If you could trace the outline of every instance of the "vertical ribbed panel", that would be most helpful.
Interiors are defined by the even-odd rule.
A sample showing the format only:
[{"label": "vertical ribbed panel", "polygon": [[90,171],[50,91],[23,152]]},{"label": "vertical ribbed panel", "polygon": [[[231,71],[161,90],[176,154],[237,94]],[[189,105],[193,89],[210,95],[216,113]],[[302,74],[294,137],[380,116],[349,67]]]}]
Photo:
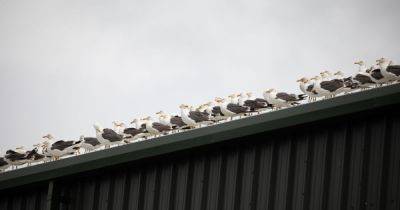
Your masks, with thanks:
[{"label": "vertical ribbed panel", "polygon": [[[128,166],[120,166],[87,176],[77,176],[72,179],[56,180],[58,209],[67,210],[77,209],[98,210],[131,209],[148,210],[166,209],[177,210],[191,209],[200,210],[206,209],[215,210],[223,209],[232,210],[246,209],[263,210],[282,210],[357,209],[361,210],[380,209],[400,210],[400,114],[393,112],[389,114],[366,113],[281,130],[247,137],[216,146],[167,157],[157,158],[145,163]],[[45,209],[47,188],[43,187],[3,195],[0,199],[0,209]]]},{"label": "vertical ribbed panel", "polygon": [[27,190],[23,190],[19,189],[14,192],[11,192],[7,194],[4,194],[0,195],[0,209],[3,210],[39,210],[46,209],[47,186],[36,186],[35,188]]}]

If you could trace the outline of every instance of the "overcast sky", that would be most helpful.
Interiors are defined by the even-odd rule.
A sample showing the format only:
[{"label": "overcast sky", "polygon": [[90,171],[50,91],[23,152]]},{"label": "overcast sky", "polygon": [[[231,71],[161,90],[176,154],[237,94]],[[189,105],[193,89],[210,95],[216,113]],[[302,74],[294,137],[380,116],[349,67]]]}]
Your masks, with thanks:
[{"label": "overcast sky", "polygon": [[94,136],[93,122],[99,122],[106,127],[114,120],[128,121],[136,117],[143,117],[161,110],[177,113],[180,103],[196,104],[208,101],[215,97],[243,91],[254,91],[258,95],[267,88],[299,92],[295,80],[302,76],[312,76],[323,70],[341,70],[349,74],[357,70],[353,63],[357,59],[365,59],[370,65],[376,58],[384,56],[399,62],[400,54],[399,0],[375,1],[368,0],[346,1],[228,0],[204,0],[200,1],[178,0],[116,0],[0,0],[0,96],[1,102],[0,115],[1,151],[23,145],[30,148],[43,134],[51,133],[58,138],[76,139],[82,134]]}]

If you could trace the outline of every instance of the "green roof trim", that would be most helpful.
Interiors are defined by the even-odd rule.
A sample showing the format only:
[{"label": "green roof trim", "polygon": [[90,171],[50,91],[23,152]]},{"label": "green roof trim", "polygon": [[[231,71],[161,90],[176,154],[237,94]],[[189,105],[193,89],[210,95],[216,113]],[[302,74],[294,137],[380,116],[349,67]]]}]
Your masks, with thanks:
[{"label": "green roof trim", "polygon": [[68,158],[11,171],[0,174],[0,190],[48,180],[115,165],[169,153],[225,141],[231,139],[292,126],[321,120],[356,112],[368,110],[389,105],[400,104],[400,84],[387,86],[336,97],[328,100],[323,100],[294,107],[266,113],[224,123],[164,136],[159,138],[121,146]]}]

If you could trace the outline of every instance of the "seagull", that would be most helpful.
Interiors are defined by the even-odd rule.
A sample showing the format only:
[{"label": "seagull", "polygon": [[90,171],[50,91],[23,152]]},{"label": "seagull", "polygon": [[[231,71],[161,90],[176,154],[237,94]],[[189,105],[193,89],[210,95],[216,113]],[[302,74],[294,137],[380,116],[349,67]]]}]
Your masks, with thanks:
[{"label": "seagull", "polygon": [[367,68],[363,61],[357,61],[353,63],[359,66],[359,69],[357,73],[353,76],[353,80],[357,82],[359,86],[362,90],[369,88],[377,84],[372,80],[372,79],[370,74],[366,72],[367,70]]},{"label": "seagull", "polygon": [[114,121],[112,122],[113,126],[113,130],[117,133],[122,135],[123,133],[124,128],[125,130],[125,124],[122,122],[118,121]]},{"label": "seagull", "polygon": [[96,131],[96,136],[98,140],[101,144],[105,146],[105,148],[110,148],[112,144],[113,145],[120,144],[123,140],[123,135],[121,135],[117,133],[113,130],[108,128],[104,128],[104,130],[97,122],[96,124],[95,122],[94,127]]},{"label": "seagull", "polygon": [[272,107],[272,105],[271,105],[264,99],[259,98],[251,99],[252,97],[252,92],[247,92],[246,95],[242,93],[237,94],[238,100],[238,105],[242,106],[249,107],[251,112],[255,112],[260,113],[260,112]]},{"label": "seagull", "polygon": [[371,75],[371,80],[377,84],[377,86],[381,86],[386,83],[389,82],[390,79],[384,75],[383,74],[381,70],[379,65],[372,65],[366,72]]},{"label": "seagull", "polygon": [[213,102],[208,102],[207,105],[210,108],[206,111],[210,113],[210,119],[216,122],[217,122],[228,119],[229,117],[224,115],[221,110],[221,108],[217,101],[213,107]]},{"label": "seagull", "polygon": [[182,121],[191,128],[194,128],[199,127],[203,124],[210,124],[213,122],[209,120],[209,115],[203,112],[198,111],[194,110],[188,105],[183,104],[179,107],[181,111],[181,113]]},{"label": "seagull", "polygon": [[308,96],[308,100],[309,102],[316,101],[317,97],[319,97],[319,96],[317,92],[313,90],[314,88],[314,82],[311,80],[305,77],[303,77],[296,81],[299,82],[300,90],[305,94]]},{"label": "seagull", "polygon": [[315,77],[311,79],[315,81],[314,83],[313,92],[314,90],[316,94],[317,92],[321,97],[330,98],[334,96],[334,95],[338,93],[339,89],[344,87],[344,83],[343,80],[336,79],[328,80],[324,79],[324,78],[319,76],[315,76]]},{"label": "seagull", "polygon": [[224,116],[224,115],[221,111],[221,110],[220,106],[214,106],[214,103],[211,101],[198,106],[200,107],[197,110],[203,113],[209,117],[210,121],[216,122],[228,119],[230,117]]},{"label": "seagull", "polygon": [[86,137],[83,135],[81,135],[79,139],[80,139],[81,143],[80,148],[83,148],[85,153],[93,151],[101,147],[102,146],[98,139],[94,137]]},{"label": "seagull", "polygon": [[174,129],[177,127],[170,122],[171,116],[167,114],[166,114],[162,111],[157,112],[156,114],[158,117],[160,123],[168,126]]},{"label": "seagull", "polygon": [[45,155],[41,154],[38,153],[38,147],[33,148],[30,152],[29,150],[26,154],[27,164],[29,166],[33,163],[44,161],[46,157]]},{"label": "seagull", "polygon": [[[75,154],[80,147],[81,141],[71,141],[59,140],[57,141],[53,142],[55,143],[45,145],[46,149],[47,147],[47,152],[55,159],[53,160],[58,160],[63,156]],[[47,135],[42,138],[47,138],[51,141],[54,141],[54,137],[50,134]]]},{"label": "seagull", "polygon": [[132,127],[124,129],[124,138],[128,140],[129,141],[131,141],[142,138],[146,138],[150,136],[151,135],[146,129],[146,124],[144,123],[139,119],[134,119],[134,120],[130,122],[130,124],[134,124],[134,127]]},{"label": "seagull", "polygon": [[[114,131],[120,135],[122,135],[125,143],[129,143],[131,141],[140,137],[141,136],[136,136],[139,134],[144,133],[145,129],[145,125],[143,123],[144,127],[140,129],[132,128],[126,128],[125,123],[116,121],[113,121],[114,129]],[[134,137],[136,138],[133,138]]]},{"label": "seagull", "polygon": [[338,71],[334,73],[335,80],[339,80],[343,81],[343,87],[338,90],[336,94],[342,93],[347,94],[352,91],[359,88],[358,83],[355,83],[352,78],[353,77],[345,77],[344,73],[340,71]]},{"label": "seagull", "polygon": [[33,146],[38,149],[38,154],[40,150],[40,154],[44,155],[44,157],[42,161],[45,162],[51,161],[53,157],[49,152],[48,146],[51,144],[49,140],[47,139],[39,143],[34,145]]},{"label": "seagull", "polygon": [[389,81],[398,80],[400,79],[400,65],[393,65],[393,62],[385,58],[381,58],[377,60],[376,59],[377,64],[380,67],[382,75],[387,78],[388,78]]},{"label": "seagull", "polygon": [[220,97],[215,98],[215,100],[219,105],[224,116],[230,117],[232,119],[236,116],[241,116],[246,114],[250,112],[250,107],[246,107],[238,104],[238,100],[236,98],[236,94],[232,94],[227,97],[231,100],[230,101],[229,103],[226,103],[226,100],[223,98],[218,98]]},{"label": "seagull", "polygon": [[0,157],[0,173],[5,171],[10,165],[3,157]]},{"label": "seagull", "polygon": [[12,167],[13,168],[17,169],[18,167],[19,166],[24,164],[28,162],[28,161],[26,158],[26,152],[23,148],[22,145],[21,147],[18,147],[14,150],[7,150],[5,155],[4,158]]},{"label": "seagull", "polygon": [[163,112],[164,111],[160,111],[155,114],[158,115],[159,119],[159,122],[165,125],[167,125],[171,127],[173,129],[183,129],[188,126],[183,122],[183,121],[181,117],[177,115],[172,116]]},{"label": "seagull", "polygon": [[171,128],[169,125],[166,125],[159,122],[153,122],[152,118],[149,116],[141,119],[145,122],[146,126],[146,130],[150,133],[154,135],[156,137],[161,134],[165,134],[172,129]]},{"label": "seagull", "polygon": [[334,77],[330,71],[324,71],[320,73],[321,79],[323,81],[329,81],[333,79],[334,79]]},{"label": "seagull", "polygon": [[285,93],[287,92],[278,92],[274,89],[269,89],[265,91],[264,91],[263,95],[265,100],[269,102],[268,103],[279,109],[282,108],[287,107],[291,107],[295,105],[299,104],[300,101],[304,100],[307,96],[304,94],[298,94],[300,95]]}]

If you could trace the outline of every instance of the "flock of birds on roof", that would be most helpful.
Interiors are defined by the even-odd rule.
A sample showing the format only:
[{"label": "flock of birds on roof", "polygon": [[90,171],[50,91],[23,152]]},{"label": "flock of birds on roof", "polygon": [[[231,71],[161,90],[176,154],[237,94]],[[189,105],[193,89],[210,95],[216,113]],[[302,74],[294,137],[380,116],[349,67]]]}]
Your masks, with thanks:
[{"label": "flock of birds on roof", "polygon": [[80,136],[79,140],[62,140],[56,139],[50,134],[43,136],[41,142],[35,145],[33,149],[27,151],[23,147],[7,150],[5,156],[0,158],[0,172],[5,171],[7,168],[16,169],[20,166],[25,165],[29,166],[34,164],[58,160],[63,157],[78,155],[82,152],[86,153],[104,148],[145,140],[186,130],[214,124],[253,115],[272,110],[276,110],[294,106],[301,104],[306,98],[311,102],[321,99],[331,98],[339,94],[345,94],[357,90],[363,90],[393,83],[400,81],[400,65],[394,65],[392,61],[384,58],[376,60],[377,64],[368,68],[362,60],[354,63],[359,66],[358,72],[351,76],[345,77],[342,72],[331,73],[327,71],[323,71],[318,75],[311,78],[302,78],[297,81],[303,94],[294,94],[283,92],[279,92],[274,89],[269,89],[263,92],[263,98],[254,98],[251,92],[230,95],[226,98],[221,98],[217,97],[214,101],[203,104],[195,108],[195,107],[184,104],[180,105],[180,115],[171,115],[161,111],[156,113],[158,121],[153,120],[150,116],[143,118],[138,118],[130,122],[131,127],[127,127],[123,122],[113,121],[114,128],[104,128],[98,124],[94,124],[94,128],[96,133],[95,137]]}]

